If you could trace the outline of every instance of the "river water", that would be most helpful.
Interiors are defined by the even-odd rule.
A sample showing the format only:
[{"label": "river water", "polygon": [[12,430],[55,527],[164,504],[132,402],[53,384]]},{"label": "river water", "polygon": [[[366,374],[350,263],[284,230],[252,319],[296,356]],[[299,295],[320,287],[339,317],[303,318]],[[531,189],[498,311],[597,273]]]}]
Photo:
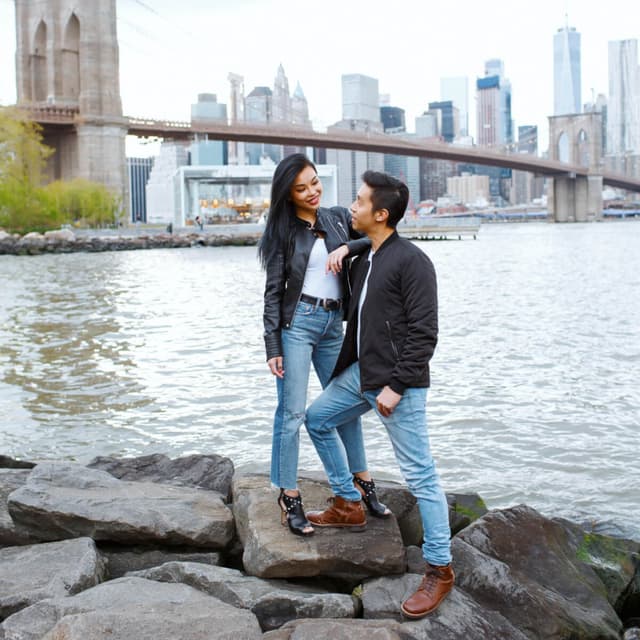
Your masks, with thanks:
[{"label": "river water", "polygon": [[[564,516],[640,540],[640,466],[638,381],[640,377],[640,221],[584,224],[483,224],[477,239],[418,243],[432,258],[439,276],[440,341],[433,360],[428,409],[432,447],[446,491],[478,492],[492,509],[525,503],[550,516]],[[254,247],[224,247],[0,258],[0,453],[31,460],[74,460],[85,463],[97,455],[135,456],[159,452],[172,457],[193,453],[216,453],[230,456],[238,469],[268,470],[275,384],[264,363],[261,320],[263,280]],[[370,467],[377,477],[400,479],[386,434],[374,415],[364,420]],[[320,463],[303,428],[300,467],[318,470]],[[309,396],[317,395],[320,386],[313,379]]]}]

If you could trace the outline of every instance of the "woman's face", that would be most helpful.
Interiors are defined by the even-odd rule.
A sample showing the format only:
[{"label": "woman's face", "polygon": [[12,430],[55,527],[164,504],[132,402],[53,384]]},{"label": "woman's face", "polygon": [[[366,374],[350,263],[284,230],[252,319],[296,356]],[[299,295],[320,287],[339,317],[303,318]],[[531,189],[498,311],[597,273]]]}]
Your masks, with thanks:
[{"label": "woman's face", "polygon": [[292,185],[290,192],[290,197],[298,213],[315,213],[319,206],[322,193],[322,184],[313,167],[307,166],[297,175]]}]

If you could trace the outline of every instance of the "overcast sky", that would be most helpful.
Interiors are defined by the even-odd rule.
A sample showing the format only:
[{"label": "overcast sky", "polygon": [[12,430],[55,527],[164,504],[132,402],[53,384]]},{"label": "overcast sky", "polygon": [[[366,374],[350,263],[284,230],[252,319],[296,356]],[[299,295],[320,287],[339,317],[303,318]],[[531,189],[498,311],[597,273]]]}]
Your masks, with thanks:
[{"label": "overcast sky", "polygon": [[[128,115],[188,119],[191,105],[201,92],[217,93],[220,102],[228,102],[229,88],[227,74],[231,71],[244,76],[246,94],[256,85],[272,85],[279,63],[283,64],[292,93],[298,80],[308,100],[311,118],[318,129],[341,119],[341,74],[362,73],[379,79],[380,92],[390,94],[391,104],[406,109],[408,131],[414,130],[414,118],[425,110],[429,102],[440,99],[440,77],[468,76],[469,80],[471,133],[475,133],[475,80],[484,74],[484,61],[500,57],[512,86],[512,113],[516,125],[538,124],[542,144],[546,145],[547,117],[553,110],[553,34],[567,22],[582,34],[582,102],[591,100],[592,93],[608,93],[607,44],[610,40],[640,38],[640,24],[629,0],[598,2],[546,0],[460,0],[452,2],[428,2],[424,0],[321,0],[314,2],[272,0],[117,0],[123,110]],[[0,0],[0,105],[15,102],[15,28],[13,0]]]}]

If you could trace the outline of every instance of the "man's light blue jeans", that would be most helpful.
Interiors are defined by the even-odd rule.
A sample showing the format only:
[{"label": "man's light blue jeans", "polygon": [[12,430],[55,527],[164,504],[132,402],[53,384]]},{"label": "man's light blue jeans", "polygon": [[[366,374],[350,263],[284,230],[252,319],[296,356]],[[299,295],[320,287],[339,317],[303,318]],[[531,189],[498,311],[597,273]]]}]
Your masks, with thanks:
[{"label": "man's light blue jeans", "polygon": [[[290,328],[282,330],[284,379],[276,378],[278,402],[274,418],[272,445],[271,482],[276,488],[295,489],[297,485],[299,449],[299,430],[304,420],[311,363],[323,388],[327,385],[334,368],[343,341],[342,320],[342,310],[327,311],[320,307],[304,302],[299,302]],[[361,424],[358,415],[339,427],[337,435],[348,452],[347,464],[353,488],[353,473],[365,471],[367,467]]]},{"label": "man's light blue jeans", "polygon": [[329,385],[307,410],[306,427],[322,461],[331,487],[336,496],[349,500],[360,500],[360,494],[354,487],[348,464],[348,452],[344,438],[337,435],[338,428],[343,435],[348,425],[360,416],[373,408],[387,429],[401,472],[408,487],[417,500],[424,531],[423,555],[426,561],[434,565],[446,565],[451,561],[448,507],[430,450],[426,419],[427,388],[407,388],[401,400],[389,417],[383,417],[376,411],[376,398],[381,390],[361,392],[359,363],[356,362],[331,381]]}]

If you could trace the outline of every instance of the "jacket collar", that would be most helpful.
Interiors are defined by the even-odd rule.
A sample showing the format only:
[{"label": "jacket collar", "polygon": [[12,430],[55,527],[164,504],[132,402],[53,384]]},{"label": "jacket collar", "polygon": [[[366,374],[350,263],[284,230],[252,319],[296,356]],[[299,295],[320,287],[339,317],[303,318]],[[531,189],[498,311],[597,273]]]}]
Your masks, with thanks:
[{"label": "jacket collar", "polygon": [[387,247],[401,237],[398,234],[397,230],[394,229],[393,233],[388,237],[385,240],[378,248],[374,253],[374,257],[384,250]]}]

